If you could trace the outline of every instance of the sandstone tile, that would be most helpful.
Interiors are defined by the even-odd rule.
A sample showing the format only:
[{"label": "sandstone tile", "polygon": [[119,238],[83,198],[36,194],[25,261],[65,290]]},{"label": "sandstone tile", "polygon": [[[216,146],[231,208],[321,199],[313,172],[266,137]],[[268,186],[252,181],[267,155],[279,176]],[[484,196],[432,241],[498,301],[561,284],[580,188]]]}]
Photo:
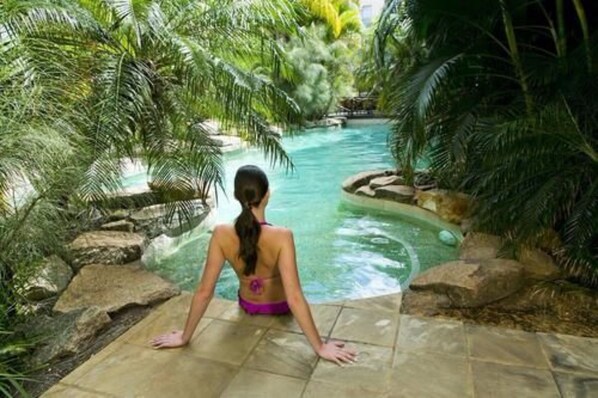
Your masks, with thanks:
[{"label": "sandstone tile", "polygon": [[414,351],[408,351],[404,352],[398,351],[395,357],[389,383],[388,397],[456,397],[473,397],[471,374],[468,361],[463,357],[443,355]]},{"label": "sandstone tile", "polygon": [[573,371],[598,374],[598,339],[585,338],[574,336],[545,334],[541,333],[539,338],[546,353],[552,368],[556,370]]},{"label": "sandstone tile", "polygon": [[[317,329],[321,336],[328,336],[334,324],[341,309],[341,307],[328,305],[311,305],[310,307]],[[279,316],[273,317],[273,321],[271,325],[272,328],[281,330],[301,333],[302,331],[292,315],[287,315],[283,316]]]},{"label": "sandstone tile", "polygon": [[57,384],[51,388],[43,394],[42,393],[41,398],[93,398],[110,397],[114,397],[114,396],[102,393],[83,390],[79,388],[73,386],[62,384]]},{"label": "sandstone tile", "polygon": [[419,317],[404,315],[400,317],[400,324],[399,333],[397,341],[397,352],[402,352],[406,350],[412,350],[463,356],[467,356],[467,349],[464,328],[462,322]]},{"label": "sandstone tile", "polygon": [[231,366],[186,355],[177,350],[158,350],[146,349],[132,345],[123,345],[122,349],[100,362],[85,375],[76,382],[77,387],[101,391],[120,397],[139,397],[150,398],[199,396],[203,398],[218,397],[230,382],[236,373],[236,369]]},{"label": "sandstone tile", "polygon": [[[186,323],[187,313],[182,311],[173,311],[169,313],[162,313],[148,325],[142,329],[138,329],[135,333],[129,334],[124,341],[128,343],[150,347],[150,340],[155,337],[162,334],[168,333],[174,330],[183,330]],[[197,337],[213,320],[210,318],[202,318],[199,323],[194,333],[193,338]]]},{"label": "sandstone tile", "polygon": [[241,365],[251,352],[265,333],[266,329],[248,325],[244,325],[218,320],[213,320],[202,333],[192,340],[186,350],[190,355],[210,359],[235,365]]},{"label": "sandstone tile", "polygon": [[247,314],[244,310],[237,305],[233,305],[220,315],[219,319],[235,322],[263,327],[270,327],[274,323],[277,316],[265,315],[251,315]]},{"label": "sandstone tile", "polygon": [[[225,312],[231,308],[238,305],[236,302],[228,300],[213,298],[210,303],[204,315],[206,317],[214,318],[218,318]],[[191,299],[188,303],[190,304]]]},{"label": "sandstone tile", "polygon": [[310,376],[318,358],[311,347],[304,335],[274,330],[270,330],[265,335],[245,363],[244,367],[290,376],[302,379],[308,379]]},{"label": "sandstone tile", "polygon": [[402,295],[399,293],[369,298],[354,300],[348,300],[344,303],[344,307],[361,309],[367,310],[384,311],[389,311],[397,313],[400,311]]},{"label": "sandstone tile", "polygon": [[390,369],[392,360],[393,350],[388,347],[383,347],[365,344],[353,343],[347,346],[358,351],[357,363],[340,366],[329,361],[319,360],[312,375],[312,380],[320,381],[340,386],[347,389],[360,389],[382,393],[387,389],[390,376]]},{"label": "sandstone tile", "polygon": [[474,384],[474,393],[476,397],[511,398],[515,397],[520,398],[535,398],[539,397],[546,398],[556,398],[560,397],[558,389],[550,371],[542,369],[536,369],[517,366],[510,366],[473,360],[472,363],[472,373]]},{"label": "sandstone tile", "polygon": [[490,327],[486,327],[468,324],[464,326],[469,343],[470,354],[472,358],[481,359],[487,361],[542,368],[548,368],[548,365],[540,346],[539,342],[535,334],[514,330]]},{"label": "sandstone tile", "polygon": [[158,313],[171,311],[175,309],[184,308],[188,309],[192,298],[193,297],[193,293],[185,291],[179,295],[172,298],[159,305],[154,312]]},{"label": "sandstone tile", "polygon": [[555,372],[555,378],[562,397],[565,398],[589,398],[598,395],[598,376],[596,375],[573,373]]},{"label": "sandstone tile", "polygon": [[398,314],[393,314],[386,311],[375,311],[347,308],[343,308],[332,333],[332,338],[386,346],[393,346],[398,325]]},{"label": "sandstone tile", "polygon": [[139,329],[148,325],[156,318],[162,314],[174,311],[181,311],[181,309],[188,310],[190,301],[192,296],[191,292],[182,292],[182,293],[171,298],[156,306],[148,315],[133,326],[129,330],[119,337],[119,340],[124,341],[128,333],[135,333]]},{"label": "sandstone tile", "polygon": [[333,397],[354,398],[376,398],[387,397],[383,392],[369,390],[359,387],[347,387],[340,385],[328,383],[316,380],[313,380],[308,382],[308,383],[302,398],[329,398]]},{"label": "sandstone tile", "polygon": [[85,362],[63,378],[60,382],[67,384],[74,384],[75,381],[80,378],[92,369],[99,363],[114,353],[122,349],[124,345],[122,342],[113,342],[107,346],[103,349],[97,353],[93,355]]},{"label": "sandstone tile", "polygon": [[[126,331],[113,341],[113,343],[123,343],[129,340],[133,336],[147,328],[151,325],[153,321],[161,315],[161,311],[155,309],[151,312],[144,318],[132,326]],[[170,300],[175,300],[175,298]]]},{"label": "sandstone tile", "polygon": [[307,381],[290,377],[259,371],[248,369],[241,369],[241,370],[226,389],[221,396],[223,398],[235,398],[233,397],[246,398],[253,397],[257,398],[274,397],[299,398]]},{"label": "sandstone tile", "polygon": [[[157,309],[161,312],[167,312],[172,310],[181,311],[188,313],[194,294],[191,292],[184,292],[183,294],[165,303]],[[234,301],[216,298],[213,298],[210,302],[203,317],[218,318],[225,312],[238,304]]]},{"label": "sandstone tile", "polygon": [[326,305],[339,306],[343,306],[348,300],[337,300],[330,302],[326,302],[320,304]]}]

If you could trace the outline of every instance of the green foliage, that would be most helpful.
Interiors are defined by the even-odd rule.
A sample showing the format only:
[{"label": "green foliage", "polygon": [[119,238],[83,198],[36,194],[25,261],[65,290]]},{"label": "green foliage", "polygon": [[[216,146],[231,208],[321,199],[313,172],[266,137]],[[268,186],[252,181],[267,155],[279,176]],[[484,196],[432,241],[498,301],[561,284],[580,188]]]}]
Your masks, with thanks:
[{"label": "green foliage", "polygon": [[299,0],[300,4],[307,10],[307,22],[302,25],[308,25],[315,20],[323,21],[327,27],[327,31],[334,40],[347,33],[360,31],[362,27],[361,21],[359,13],[358,1],[354,0]]},{"label": "green foliage", "polygon": [[288,60],[292,68],[293,76],[286,86],[291,95],[302,110],[306,118],[311,120],[318,119],[324,116],[338,103],[339,99],[351,95],[353,90],[352,85],[353,78],[351,68],[354,52],[350,47],[354,44],[355,37],[340,39],[328,42],[326,38],[326,31],[324,27],[319,25],[312,25],[302,29],[302,36],[294,36],[285,44]]},{"label": "green foliage", "polygon": [[27,377],[23,375],[20,369],[21,365],[19,357],[27,352],[30,344],[16,340],[13,333],[0,329],[0,393],[4,397],[8,398],[17,397],[28,397],[29,395],[22,387],[23,382],[28,381]]},{"label": "green foliage", "polygon": [[407,175],[413,175],[413,164],[424,154],[429,155],[433,171],[444,185],[469,192],[477,198],[477,221],[480,228],[503,235],[515,242],[539,245],[548,230],[556,230],[563,244],[553,252],[570,273],[589,285],[598,286],[598,103],[595,94],[598,89],[598,25],[587,22],[586,15],[596,15],[596,5],[588,1],[540,1],[523,3],[504,0],[462,3],[457,1],[422,0],[398,1],[387,2],[371,48],[380,71],[378,79],[369,78],[380,88],[384,110],[395,118],[391,146],[396,159]]},{"label": "green foliage", "polygon": [[[16,284],[45,256],[59,252],[93,211],[91,203],[101,203],[108,192],[119,188],[125,158],[139,159],[147,165],[150,179],[162,189],[185,192],[200,184],[205,188],[222,183],[221,149],[199,122],[209,118],[217,119],[224,128],[237,131],[241,137],[260,147],[273,162],[293,166],[270,125],[288,127],[302,121],[296,102],[274,83],[286,66],[278,38],[296,32],[295,1],[250,0],[241,2],[230,0],[139,0],[117,1],[73,0],[3,0],[0,4],[0,307],[4,316],[0,329],[8,331],[19,315],[15,309],[21,302]],[[7,379],[0,379],[0,391],[20,380],[0,356],[0,376],[14,374]],[[189,212],[189,204],[183,201],[172,205],[172,212]],[[12,336],[0,342],[0,350],[11,346]],[[258,65],[273,71],[267,75],[259,73]],[[18,351],[11,351],[10,362],[18,361]]]},{"label": "green foliage", "polygon": [[300,0],[299,15],[298,21],[301,27],[296,33],[285,36],[280,42],[289,65],[276,79],[278,85],[296,101],[305,117],[310,120],[319,119],[335,108],[341,98],[353,95],[353,66],[360,43],[361,23],[358,4],[355,0],[332,0],[324,1]]}]

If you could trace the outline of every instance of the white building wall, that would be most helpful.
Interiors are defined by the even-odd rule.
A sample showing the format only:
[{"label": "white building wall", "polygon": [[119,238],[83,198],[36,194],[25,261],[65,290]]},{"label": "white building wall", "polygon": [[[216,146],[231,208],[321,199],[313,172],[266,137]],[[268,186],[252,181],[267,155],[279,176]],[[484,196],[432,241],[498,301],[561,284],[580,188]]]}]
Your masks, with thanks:
[{"label": "white building wall", "polygon": [[380,14],[383,8],[385,0],[360,0],[360,13],[362,22],[365,26],[369,26]]}]

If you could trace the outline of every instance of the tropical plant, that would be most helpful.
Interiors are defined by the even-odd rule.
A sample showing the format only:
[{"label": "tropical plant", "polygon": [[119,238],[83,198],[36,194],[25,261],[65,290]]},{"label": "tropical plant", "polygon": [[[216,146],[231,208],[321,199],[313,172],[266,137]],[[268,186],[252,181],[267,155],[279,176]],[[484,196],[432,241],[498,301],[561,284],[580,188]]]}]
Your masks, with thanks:
[{"label": "tropical plant", "polygon": [[[147,166],[150,179],[162,189],[187,190],[199,182],[210,187],[222,182],[221,151],[201,122],[208,118],[216,118],[225,129],[234,130],[243,138],[260,147],[274,161],[292,165],[270,125],[289,126],[302,121],[297,104],[272,81],[285,68],[278,37],[281,32],[289,35],[296,31],[294,3],[285,1],[250,0],[246,1],[186,0],[159,1],[147,0],[110,1],[106,0],[5,0],[0,3],[0,309],[4,316],[0,328],[8,330],[18,317],[17,275],[29,272],[40,259],[58,251],[85,218],[78,215],[89,211],[104,199],[109,191],[119,189],[124,158],[141,159]],[[176,202],[171,211],[187,212],[190,208],[186,202]],[[265,76],[255,69],[256,65],[269,65],[271,73]]]},{"label": "tropical plant", "polygon": [[[476,215],[479,228],[504,235],[514,242],[541,245],[551,230],[557,231],[562,244],[550,246],[562,265],[574,276],[589,285],[598,286],[598,103],[594,94],[598,88],[598,25],[587,16],[598,14],[596,2],[576,0],[518,2],[505,0],[466,3],[450,0],[395,0],[387,3],[376,32],[375,43],[378,64],[384,72],[380,73],[384,110],[395,118],[390,147],[407,176],[413,176],[413,166],[419,157],[429,154],[433,171],[445,186],[464,190],[474,195],[478,204]],[[415,54],[407,58],[400,54]]]},{"label": "tropical plant", "polygon": [[301,5],[307,10],[307,21],[303,25],[309,25],[315,18],[325,22],[331,35],[335,39],[346,33],[361,31],[362,25],[359,12],[358,1],[354,0],[300,0]]},{"label": "tropical plant", "polygon": [[291,78],[285,82],[279,83],[282,88],[286,89],[299,106],[307,119],[312,120],[320,119],[335,107],[341,98],[352,95],[354,90],[353,85],[352,63],[355,58],[358,36],[347,36],[331,41],[327,39],[326,27],[320,25],[313,24],[309,26],[301,28],[301,35],[292,36],[284,46],[291,71]]},{"label": "tropical plant", "polygon": [[[78,201],[90,202],[102,199],[108,189],[118,189],[123,157],[139,158],[146,162],[151,179],[162,188],[181,189],[192,188],[198,179],[210,185],[221,182],[220,149],[199,122],[206,118],[217,118],[225,128],[234,128],[242,137],[259,146],[274,160],[291,164],[270,124],[286,125],[300,120],[296,104],[267,77],[251,72],[255,63],[278,65],[282,62],[274,33],[294,30],[292,9],[288,3],[255,0],[241,3],[231,1],[180,1],[163,2],[144,0],[121,2],[8,0],[0,6],[0,88],[4,106],[14,118],[4,117],[0,139],[3,150],[0,160],[0,206],[8,216],[7,192],[10,185],[20,181],[33,186],[35,193],[31,208],[40,207],[51,192],[67,202]],[[2,236],[4,249],[15,241],[15,229],[6,227]],[[50,170],[60,170],[53,185],[42,178]],[[32,211],[19,211],[25,218]],[[25,225],[15,218],[15,225]]]},{"label": "tropical plant", "polygon": [[11,398],[14,397],[28,397],[29,395],[22,385],[28,378],[22,372],[19,357],[27,351],[29,344],[15,340],[12,332],[0,329],[0,392],[3,397]]},{"label": "tropical plant", "polygon": [[80,194],[89,199],[101,194],[107,186],[113,186],[120,173],[120,158],[133,157],[145,160],[152,178],[162,186],[182,184],[188,187],[197,179],[218,183],[221,179],[219,149],[197,122],[209,117],[219,119],[224,126],[237,129],[243,137],[265,149],[266,153],[285,163],[289,160],[269,127],[270,123],[288,124],[298,120],[297,108],[292,100],[265,77],[251,72],[252,62],[280,62],[272,32],[294,29],[285,3],[254,0],[242,4],[232,1],[180,1],[163,2],[144,0],[118,2],[96,1],[34,1],[10,0],[4,3],[3,55],[19,64],[20,68],[11,68],[4,77],[3,84],[32,83],[43,87],[53,105],[67,103],[56,110],[78,109],[77,126],[93,150],[85,185],[80,187]]}]

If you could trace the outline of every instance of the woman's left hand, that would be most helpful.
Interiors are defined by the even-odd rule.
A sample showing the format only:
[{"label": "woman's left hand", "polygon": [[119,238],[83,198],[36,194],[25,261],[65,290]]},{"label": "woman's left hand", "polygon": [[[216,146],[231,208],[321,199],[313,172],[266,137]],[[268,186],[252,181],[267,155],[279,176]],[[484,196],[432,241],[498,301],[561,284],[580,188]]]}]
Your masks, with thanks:
[{"label": "woman's left hand", "polygon": [[173,331],[169,333],[158,336],[151,340],[150,343],[154,348],[176,348],[184,346],[188,343],[183,340],[183,331]]}]

